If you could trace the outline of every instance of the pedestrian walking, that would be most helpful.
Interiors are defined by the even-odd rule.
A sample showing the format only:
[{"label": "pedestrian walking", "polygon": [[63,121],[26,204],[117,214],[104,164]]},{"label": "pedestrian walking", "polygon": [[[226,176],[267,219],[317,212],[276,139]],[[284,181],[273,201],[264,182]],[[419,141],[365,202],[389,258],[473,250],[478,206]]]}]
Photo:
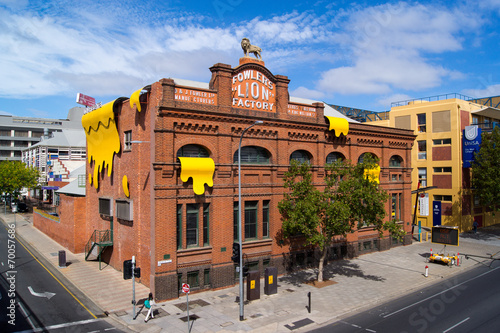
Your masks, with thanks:
[{"label": "pedestrian walking", "polygon": [[474,233],[477,233],[478,223],[475,219],[473,223],[473,229]]},{"label": "pedestrian walking", "polygon": [[144,321],[146,322],[148,321],[150,314],[152,319],[154,316],[153,305],[155,304],[154,300],[153,295],[152,293],[149,293],[148,299],[145,300],[144,304],[145,306],[148,310],[148,312]]}]

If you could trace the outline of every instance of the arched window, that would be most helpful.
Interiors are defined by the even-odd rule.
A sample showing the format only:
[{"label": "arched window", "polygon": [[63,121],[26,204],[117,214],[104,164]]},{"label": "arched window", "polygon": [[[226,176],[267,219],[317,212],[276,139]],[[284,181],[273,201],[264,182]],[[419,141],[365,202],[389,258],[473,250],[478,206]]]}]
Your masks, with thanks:
[{"label": "arched window", "polygon": [[297,150],[292,153],[290,157],[290,161],[293,160],[295,160],[301,163],[307,162],[308,164],[310,161],[310,156],[308,152],[304,150]]},{"label": "arched window", "polygon": [[204,158],[209,157],[209,152],[203,147],[199,145],[191,144],[183,146],[179,149],[177,153],[177,157],[202,157]]},{"label": "arched window", "polygon": [[[241,164],[270,164],[270,153],[265,149],[261,147],[253,146],[247,146],[241,148]],[[233,158],[233,163],[238,163],[238,151],[236,151]]]},{"label": "arched window", "polygon": [[359,164],[363,163],[365,155],[366,156],[371,156],[376,159],[377,159],[376,155],[375,155],[371,153],[364,153],[360,155],[358,159],[358,164]]},{"label": "arched window", "polygon": [[337,161],[345,160],[345,159],[344,155],[338,152],[333,152],[329,154],[328,155],[326,159],[326,163],[328,164],[333,163]]},{"label": "arched window", "polygon": [[396,155],[395,155],[391,157],[389,163],[389,167],[402,167],[402,164],[403,160],[400,156]]}]

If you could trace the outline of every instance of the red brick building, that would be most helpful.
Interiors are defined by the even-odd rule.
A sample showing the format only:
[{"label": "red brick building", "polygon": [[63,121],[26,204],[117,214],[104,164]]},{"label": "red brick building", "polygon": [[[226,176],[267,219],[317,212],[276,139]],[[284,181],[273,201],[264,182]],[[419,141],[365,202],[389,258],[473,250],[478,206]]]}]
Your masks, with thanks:
[{"label": "red brick building", "polygon": [[[83,116],[82,122],[87,134],[88,182],[86,189],[86,240],[96,230],[112,230],[112,237],[102,241],[107,244],[102,253],[103,259],[121,271],[123,261],[135,256],[141,271],[141,283],[150,287],[158,299],[178,298],[179,283],[188,282],[193,291],[235,285],[235,267],[231,259],[233,243],[237,237],[238,203],[238,175],[237,152],[242,131],[259,120],[264,121],[245,132],[242,144],[241,184],[244,216],[243,237],[244,260],[253,270],[273,266],[282,274],[293,265],[307,265],[314,257],[314,251],[309,249],[290,249],[278,240],[281,221],[277,206],[283,194],[283,175],[287,171],[291,158],[306,159],[310,161],[316,182],[321,183],[326,161],[340,157],[356,161],[364,153],[372,153],[380,159],[380,184],[392,198],[387,202],[388,219],[391,215],[400,220],[408,233],[411,225],[410,179],[411,169],[410,152],[415,138],[411,131],[368,125],[346,120],[344,116],[322,103],[289,98],[287,77],[273,74],[258,60],[244,56],[237,67],[219,63],[211,67],[212,77],[208,84],[183,80],[163,79],[135,92],[130,98],[120,98]],[[379,239],[376,230],[364,227],[332,246],[331,258],[389,248],[395,243],[389,238]],[[412,242],[409,235],[404,243]]]}]

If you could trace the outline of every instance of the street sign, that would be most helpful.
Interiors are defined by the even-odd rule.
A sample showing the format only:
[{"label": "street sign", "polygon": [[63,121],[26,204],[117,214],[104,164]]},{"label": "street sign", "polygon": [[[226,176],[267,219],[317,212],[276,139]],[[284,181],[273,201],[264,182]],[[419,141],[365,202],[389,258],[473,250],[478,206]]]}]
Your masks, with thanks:
[{"label": "street sign", "polygon": [[95,105],[95,98],[79,93],[77,94],[76,103],[87,106],[87,107],[91,107]]},{"label": "street sign", "polygon": [[184,282],[182,286],[182,290],[184,293],[188,293],[190,292],[190,288],[189,284],[185,283]]}]

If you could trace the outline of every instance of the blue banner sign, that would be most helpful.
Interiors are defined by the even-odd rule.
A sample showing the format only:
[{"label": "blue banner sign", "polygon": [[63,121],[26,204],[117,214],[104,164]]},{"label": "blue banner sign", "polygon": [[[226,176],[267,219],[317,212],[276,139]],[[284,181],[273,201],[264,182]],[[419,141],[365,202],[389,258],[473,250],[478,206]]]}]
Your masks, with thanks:
[{"label": "blue banner sign", "polygon": [[433,226],[441,225],[441,201],[433,201]]},{"label": "blue banner sign", "polygon": [[466,126],[463,132],[463,147],[462,151],[463,159],[463,168],[470,168],[471,164],[474,160],[474,156],[475,152],[479,151],[481,143],[481,129],[476,125],[472,126]]}]

